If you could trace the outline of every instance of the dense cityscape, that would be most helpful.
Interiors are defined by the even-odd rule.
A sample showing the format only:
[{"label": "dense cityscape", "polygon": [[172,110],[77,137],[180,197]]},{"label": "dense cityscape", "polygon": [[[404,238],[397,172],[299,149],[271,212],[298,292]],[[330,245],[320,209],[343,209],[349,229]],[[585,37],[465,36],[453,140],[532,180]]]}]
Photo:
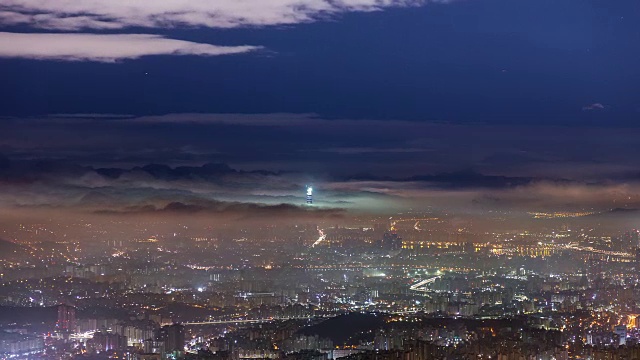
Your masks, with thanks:
[{"label": "dense cityscape", "polygon": [[[144,221],[110,220],[99,224],[79,220],[65,225],[53,222],[17,224],[3,229],[0,299],[2,326],[0,349],[6,358],[59,359],[418,359],[633,359],[640,351],[638,266],[640,261],[639,232],[634,229],[587,228],[584,224],[598,222],[601,215],[587,212],[578,214],[558,213],[550,217],[531,212],[529,226],[512,230],[504,218],[493,219],[495,231],[478,230],[474,220],[448,214],[404,213],[390,217],[366,216],[330,220],[269,223],[203,225],[203,221]],[[312,194],[306,200],[313,206]]]},{"label": "dense cityscape", "polygon": [[0,0],[0,360],[640,360],[640,27],[640,0]]}]

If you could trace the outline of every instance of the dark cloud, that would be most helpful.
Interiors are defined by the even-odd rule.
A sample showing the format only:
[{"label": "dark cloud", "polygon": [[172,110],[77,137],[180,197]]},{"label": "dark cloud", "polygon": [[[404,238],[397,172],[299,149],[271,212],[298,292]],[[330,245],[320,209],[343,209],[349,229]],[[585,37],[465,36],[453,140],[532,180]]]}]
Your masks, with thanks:
[{"label": "dark cloud", "polygon": [[250,219],[255,218],[264,219],[281,219],[285,217],[292,220],[307,218],[313,219],[334,218],[340,218],[344,217],[346,213],[344,209],[334,208],[317,208],[284,204],[271,205],[251,203],[228,202],[208,200],[210,201],[199,201],[195,204],[187,204],[180,202],[172,202],[167,204],[162,207],[156,207],[152,205],[127,207],[121,210],[99,210],[94,213],[108,215],[186,215],[190,216],[201,215],[208,216],[212,215],[236,218],[237,219]]},{"label": "dark cloud", "polygon": [[528,185],[539,179],[528,177],[514,177],[504,176],[484,175],[472,170],[466,170],[457,172],[423,176],[414,176],[408,179],[411,181],[421,181],[438,184],[444,188],[494,188],[501,189]]},{"label": "dark cloud", "polygon": [[[410,207],[416,209],[453,209],[460,211],[562,209],[634,207],[637,200],[639,159],[633,155],[640,149],[640,138],[634,128],[466,124],[380,120],[329,119],[309,114],[182,114],[136,117],[109,115],[82,114],[77,116],[58,115],[49,117],[3,119],[0,124],[0,147],[7,157],[0,157],[0,202],[7,207],[52,207],[78,210],[87,213],[104,212],[142,214],[146,212],[169,213],[168,204],[182,204],[199,215],[219,211],[259,213],[264,205],[270,208],[264,212],[275,213],[273,206],[296,206],[304,204],[304,185],[313,184],[317,191],[318,208],[371,212],[393,212]],[[230,204],[256,204],[244,208]]]},{"label": "dark cloud", "polygon": [[581,180],[597,178],[604,179],[640,168],[640,160],[632,155],[635,150],[640,150],[640,142],[637,129],[629,127],[517,125],[461,124],[383,120],[328,119],[309,114],[181,114],[121,118],[113,114],[103,117],[91,114],[65,117],[13,118],[0,122],[0,151],[15,159],[52,158],[104,168],[129,168],[155,163],[177,166],[199,166],[205,163],[225,162],[237,169],[278,171],[283,170],[309,174],[316,176],[324,174],[347,176],[356,173],[371,173],[378,177],[402,178],[427,174],[450,173],[471,169],[483,174],[510,177],[563,178]]},{"label": "dark cloud", "polygon": [[[326,218],[343,215],[347,212],[391,213],[408,208],[427,211],[483,212],[489,210],[522,212],[555,209],[597,209],[604,212],[614,208],[640,208],[640,180],[631,174],[619,179],[603,181],[584,181],[546,178],[488,175],[472,170],[405,177],[368,175],[311,177],[307,174],[295,172],[249,171],[237,170],[225,164],[207,164],[200,166],[171,166],[156,164],[126,168],[99,168],[65,162],[40,160],[11,160],[0,168],[0,202],[5,209],[55,209],[81,212],[86,214],[117,215],[185,214],[227,216],[235,219],[267,217]],[[313,184],[316,191],[316,204],[312,207],[303,206],[305,184]]]}]

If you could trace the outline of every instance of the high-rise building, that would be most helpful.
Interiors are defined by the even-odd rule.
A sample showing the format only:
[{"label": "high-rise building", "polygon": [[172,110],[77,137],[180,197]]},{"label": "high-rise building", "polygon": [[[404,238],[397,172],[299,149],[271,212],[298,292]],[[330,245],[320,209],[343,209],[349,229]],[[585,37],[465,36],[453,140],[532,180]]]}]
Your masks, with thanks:
[{"label": "high-rise building", "polygon": [[381,241],[380,240],[380,245],[382,249],[387,250],[398,250],[402,248],[402,239],[394,230],[389,232],[385,232]]},{"label": "high-rise building", "polygon": [[184,326],[178,324],[174,324],[169,327],[167,342],[167,349],[171,351],[184,351],[185,339]]},{"label": "high-rise building", "polygon": [[313,204],[313,190],[312,186],[307,186],[306,191],[306,203],[309,204]]},{"label": "high-rise building", "polygon": [[95,351],[99,352],[115,350],[121,350],[125,349],[127,345],[127,341],[126,337],[115,333],[107,332],[96,332],[91,340],[88,341],[88,346],[90,345]]},{"label": "high-rise building", "polygon": [[634,229],[635,230],[628,231],[623,234],[623,250],[626,251],[630,251],[638,247],[639,245],[639,236],[638,231]]},{"label": "high-rise building", "polygon": [[614,334],[617,336],[619,345],[626,345],[627,329],[628,328],[624,325],[619,325],[614,327]]},{"label": "high-rise building", "polygon": [[174,324],[165,326],[159,329],[156,336],[156,340],[163,341],[164,343],[164,351],[168,353],[180,352],[184,351],[185,339],[184,326],[179,324]]},{"label": "high-rise building", "polygon": [[143,345],[144,344],[143,348],[145,353],[148,354],[164,354],[165,350],[165,342],[161,340],[148,339],[144,341]]},{"label": "high-rise building", "polygon": [[632,251],[639,246],[639,235],[637,230],[631,230],[633,231],[628,231],[624,233],[614,237],[612,237],[611,242],[611,246],[612,250],[617,251],[627,251],[625,252]]},{"label": "high-rise building", "polygon": [[62,304],[58,306],[58,319],[56,324],[57,330],[61,331],[72,332],[76,331],[76,318],[75,307],[66,304]]}]

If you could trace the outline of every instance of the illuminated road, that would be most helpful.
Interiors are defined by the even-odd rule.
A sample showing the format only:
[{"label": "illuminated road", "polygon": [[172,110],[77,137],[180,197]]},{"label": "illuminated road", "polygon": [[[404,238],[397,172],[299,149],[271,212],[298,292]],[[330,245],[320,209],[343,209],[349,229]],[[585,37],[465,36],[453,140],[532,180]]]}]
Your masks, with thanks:
[{"label": "illuminated road", "polygon": [[410,286],[410,290],[417,291],[425,292],[428,291],[425,286],[432,283],[439,278],[441,277],[439,276],[435,276],[430,278],[422,280]]},{"label": "illuminated road", "polygon": [[618,257],[625,258],[634,258],[634,255],[626,252],[616,251],[612,251],[596,249],[592,247],[588,247],[580,246],[577,244],[573,243],[566,245],[560,245],[564,248],[571,250],[576,250],[586,252],[590,252],[596,254],[608,256]]},{"label": "illuminated road", "polygon": [[227,324],[258,323],[264,323],[282,320],[307,320],[317,318],[321,316],[309,316],[307,317],[285,317],[277,318],[255,319],[248,319],[238,320],[240,319],[232,320],[217,320],[197,322],[184,322],[180,324],[187,325],[210,325],[223,324]]},{"label": "illuminated road", "polygon": [[319,233],[319,237],[314,243],[311,247],[314,247],[318,245],[323,241],[325,240],[327,236],[324,232],[323,230],[318,227],[317,229]]}]

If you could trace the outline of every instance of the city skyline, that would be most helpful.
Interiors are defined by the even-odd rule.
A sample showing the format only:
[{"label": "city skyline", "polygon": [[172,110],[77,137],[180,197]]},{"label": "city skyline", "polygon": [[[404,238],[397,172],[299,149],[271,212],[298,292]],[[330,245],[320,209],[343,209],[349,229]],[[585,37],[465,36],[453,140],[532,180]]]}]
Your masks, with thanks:
[{"label": "city skyline", "polygon": [[0,0],[0,339],[0,360],[633,360],[640,358],[640,66],[640,1],[631,0],[198,0]]}]

